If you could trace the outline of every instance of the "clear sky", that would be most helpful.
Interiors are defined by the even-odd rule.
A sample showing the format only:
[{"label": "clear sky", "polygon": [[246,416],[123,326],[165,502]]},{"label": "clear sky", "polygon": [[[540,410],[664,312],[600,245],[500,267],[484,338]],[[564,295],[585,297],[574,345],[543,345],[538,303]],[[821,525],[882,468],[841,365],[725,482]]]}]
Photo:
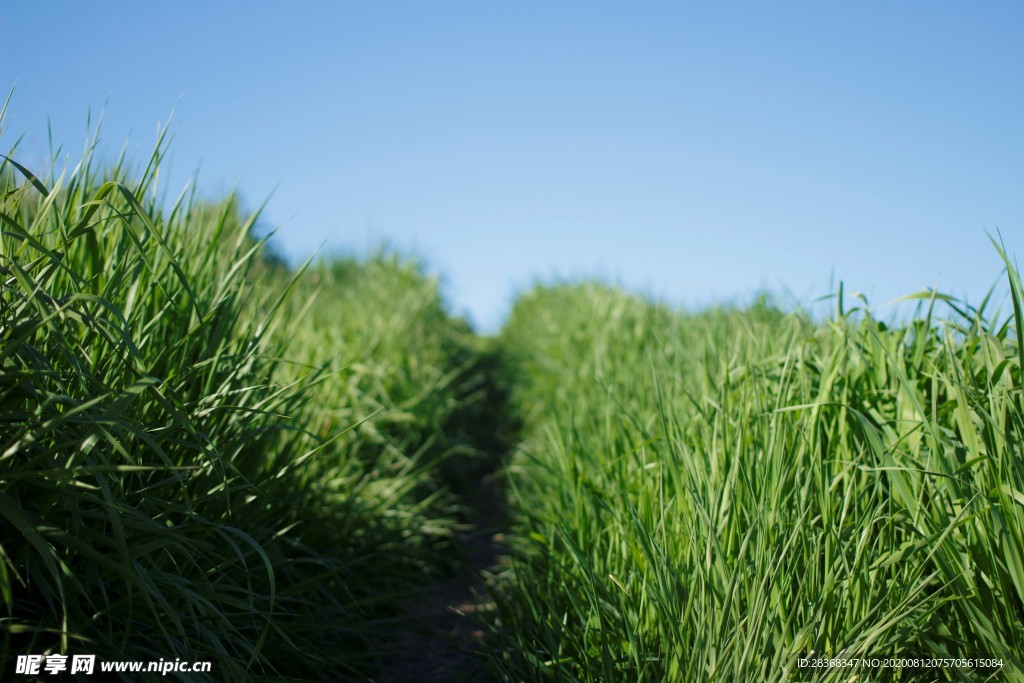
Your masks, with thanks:
[{"label": "clear sky", "polygon": [[47,117],[57,140],[78,151],[86,136],[86,113],[105,109],[104,147],[116,152],[131,133],[131,147],[142,157],[175,106],[172,184],[182,185],[197,167],[202,188],[212,195],[238,186],[252,208],[272,194],[264,221],[278,227],[277,244],[294,260],[321,250],[364,250],[384,240],[421,254],[443,277],[454,312],[467,312],[486,331],[500,324],[513,294],[538,276],[599,274],[688,306],[746,298],[759,288],[792,292],[804,303],[828,292],[832,273],[879,304],[930,285],[977,301],[998,277],[1001,265],[984,232],[1000,230],[1011,252],[1024,253],[1024,2],[459,2],[0,2],[0,88],[15,86],[1,147],[23,132],[22,161],[37,162],[47,156]]}]

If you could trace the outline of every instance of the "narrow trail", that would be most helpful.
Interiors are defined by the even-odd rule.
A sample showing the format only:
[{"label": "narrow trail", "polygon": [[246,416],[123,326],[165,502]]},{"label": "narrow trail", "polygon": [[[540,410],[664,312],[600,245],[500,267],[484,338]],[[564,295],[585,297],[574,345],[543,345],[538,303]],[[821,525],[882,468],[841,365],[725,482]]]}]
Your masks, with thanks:
[{"label": "narrow trail", "polygon": [[462,562],[453,576],[431,583],[404,605],[409,625],[389,644],[388,651],[396,653],[372,679],[373,683],[488,683],[496,679],[484,668],[479,655],[487,635],[480,615],[493,607],[485,583],[485,576],[499,565],[508,524],[505,487],[501,479],[505,463],[517,440],[520,424],[510,404],[507,388],[502,382],[502,357],[493,347],[480,353],[474,364],[479,384],[475,390],[476,400],[470,401],[458,420],[461,425],[462,439],[480,455],[453,475],[453,489],[459,495],[463,510],[454,540],[462,555]]},{"label": "narrow trail", "polygon": [[465,499],[468,521],[457,534],[458,541],[465,554],[465,563],[455,576],[424,588],[418,597],[407,602],[405,606],[412,626],[391,645],[397,656],[373,681],[379,683],[482,683],[494,680],[484,668],[475,653],[481,650],[486,633],[478,615],[491,607],[483,580],[484,574],[498,564],[506,518],[503,494],[493,481],[484,480],[471,499]]}]

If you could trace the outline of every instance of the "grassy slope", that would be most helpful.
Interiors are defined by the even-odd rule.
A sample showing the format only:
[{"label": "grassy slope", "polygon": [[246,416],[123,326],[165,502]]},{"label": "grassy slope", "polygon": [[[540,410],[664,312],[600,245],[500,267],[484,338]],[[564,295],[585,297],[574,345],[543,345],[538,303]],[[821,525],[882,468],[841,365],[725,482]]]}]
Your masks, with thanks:
[{"label": "grassy slope", "polygon": [[[851,671],[836,669],[829,675],[796,670],[797,658],[811,652],[865,656],[1001,656],[1006,664],[999,677],[1020,680],[1024,647],[1024,416],[1018,348],[1010,325],[997,325],[974,313],[938,323],[929,316],[892,329],[858,310],[821,325],[765,307],[682,316],[628,295],[596,285],[540,287],[519,300],[502,335],[503,348],[520,373],[514,399],[526,417],[525,443],[511,469],[521,532],[517,560],[502,587],[497,665],[515,680],[774,680],[809,677],[845,679]],[[974,673],[932,670],[895,672],[897,678],[969,675]]]},{"label": "grassy slope", "polygon": [[363,266],[341,261],[320,266],[297,279],[267,259],[231,200],[212,206],[186,200],[162,214],[148,198],[159,158],[139,174],[119,166],[101,176],[89,164],[62,181],[25,182],[9,161],[0,170],[0,278],[0,634],[0,659],[5,670],[15,654],[34,652],[96,653],[101,659],[212,660],[212,680],[301,677],[335,680],[371,670],[377,636],[393,628],[397,599],[448,562],[447,533],[453,516],[437,461],[461,444],[449,436],[461,402],[474,391],[465,326],[448,319],[435,286],[413,266],[383,257]]}]

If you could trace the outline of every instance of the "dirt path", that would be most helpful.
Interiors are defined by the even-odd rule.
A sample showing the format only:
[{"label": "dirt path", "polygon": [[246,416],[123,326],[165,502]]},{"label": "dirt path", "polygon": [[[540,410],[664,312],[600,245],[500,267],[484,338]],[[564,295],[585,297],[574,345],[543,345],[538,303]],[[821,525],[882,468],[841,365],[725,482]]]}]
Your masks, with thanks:
[{"label": "dirt path", "polygon": [[457,535],[459,543],[465,553],[465,563],[456,576],[425,588],[419,597],[405,604],[412,623],[410,628],[388,647],[397,655],[373,681],[377,683],[482,683],[493,680],[484,669],[475,653],[481,650],[486,634],[478,615],[491,607],[482,576],[498,564],[506,518],[503,494],[493,482],[483,481],[475,494],[465,500],[467,521]]},{"label": "dirt path", "polygon": [[426,585],[418,596],[404,604],[407,619],[386,647],[387,658],[373,683],[488,683],[494,679],[484,667],[478,653],[483,650],[486,632],[480,618],[482,612],[492,608],[483,578],[497,566],[504,552],[502,544],[508,525],[503,475],[505,462],[517,443],[520,425],[503,382],[502,356],[493,345],[488,345],[474,360],[470,374],[476,381],[471,390],[474,397],[453,420],[450,433],[476,454],[471,459],[454,462],[448,473],[452,491],[460,498],[463,510],[462,524],[454,539],[463,556],[463,564],[454,576]]}]

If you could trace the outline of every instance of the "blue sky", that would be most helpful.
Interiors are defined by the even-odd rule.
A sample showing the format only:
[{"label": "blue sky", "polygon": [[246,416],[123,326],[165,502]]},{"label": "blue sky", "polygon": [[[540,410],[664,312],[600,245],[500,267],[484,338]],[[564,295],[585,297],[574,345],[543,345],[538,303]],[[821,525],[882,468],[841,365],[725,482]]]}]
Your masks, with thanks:
[{"label": "blue sky", "polygon": [[784,3],[414,2],[21,3],[0,0],[0,88],[16,85],[1,146],[25,132],[21,160],[38,164],[47,154],[46,120],[70,151],[82,148],[87,111],[105,110],[103,145],[113,154],[127,140],[141,158],[174,108],[171,186],[177,190],[198,167],[203,191],[214,196],[237,185],[252,208],[272,194],[264,221],[278,227],[277,244],[294,260],[319,250],[367,250],[383,240],[420,254],[443,276],[453,310],[468,313],[485,330],[499,326],[513,294],[539,277],[598,274],[690,307],[725,300],[742,301],[759,288],[791,292],[803,303],[828,293],[833,274],[878,304],[931,285],[977,302],[999,275],[1000,263],[984,232],[1000,230],[1011,252],[1024,253],[1024,4],[1017,2]]}]

